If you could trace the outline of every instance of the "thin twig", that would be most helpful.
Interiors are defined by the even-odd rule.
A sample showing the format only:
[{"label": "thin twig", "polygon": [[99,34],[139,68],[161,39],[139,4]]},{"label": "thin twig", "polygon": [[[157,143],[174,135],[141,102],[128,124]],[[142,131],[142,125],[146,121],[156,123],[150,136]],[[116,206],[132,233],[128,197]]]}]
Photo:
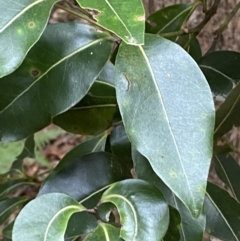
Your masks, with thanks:
[{"label": "thin twig", "polygon": [[222,23],[219,27],[215,33],[216,33],[216,35],[212,44],[208,51],[208,53],[214,51],[219,40],[223,32],[228,25],[229,23],[236,14],[238,11],[240,7],[240,1],[234,8],[224,21]]}]

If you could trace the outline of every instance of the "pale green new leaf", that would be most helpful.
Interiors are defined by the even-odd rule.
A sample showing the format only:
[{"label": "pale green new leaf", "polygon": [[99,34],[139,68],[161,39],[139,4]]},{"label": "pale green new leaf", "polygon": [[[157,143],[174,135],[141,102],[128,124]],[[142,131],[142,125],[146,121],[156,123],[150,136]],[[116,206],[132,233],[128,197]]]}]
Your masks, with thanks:
[{"label": "pale green new leaf", "polygon": [[109,189],[105,191],[101,198],[100,203],[104,203],[109,202],[113,203],[117,207],[120,217],[121,226],[120,237],[126,240],[142,241],[143,240],[154,241],[158,241],[162,239],[165,234],[167,230],[169,223],[169,212],[168,207],[162,194],[157,188],[142,180],[133,179],[129,179],[113,184]]},{"label": "pale green new leaf", "polygon": [[141,0],[135,0],[127,1],[123,2],[118,0],[76,0],[82,8],[89,9],[95,9],[98,13],[93,17],[97,20],[97,24],[116,34],[118,36],[124,41],[129,44],[136,45],[140,45],[144,44],[144,35],[145,17],[145,13],[143,5]]},{"label": "pale green new leaf", "polygon": [[0,78],[14,71],[20,65],[29,49],[34,45],[41,35],[48,21],[49,16],[52,8],[55,3],[60,0],[23,0],[19,1],[7,0],[0,0],[0,68]]},{"label": "pale green new leaf", "polygon": [[108,35],[99,33],[92,27],[88,25],[76,23],[64,23],[60,24],[49,25],[40,40],[28,54],[22,65],[12,74],[4,78],[0,79],[0,94],[1,98],[0,107],[0,141],[13,141],[24,138],[50,124],[53,117],[69,109],[79,102],[86,94],[104,66],[108,59],[111,51],[112,43],[109,39]]},{"label": "pale green new leaf", "polygon": [[141,154],[143,154],[149,161],[154,171],[163,181],[180,199],[188,208],[194,216],[198,216],[201,212],[212,151],[212,138],[214,123],[214,107],[210,90],[208,85],[203,75],[194,60],[178,45],[170,41],[154,35],[146,34],[144,46],[130,46],[122,43],[119,50],[116,62],[116,68],[124,75],[116,74],[116,85],[117,99],[125,128],[131,142]]},{"label": "pale green new leaf", "polygon": [[68,221],[72,214],[83,211],[86,209],[75,200],[64,194],[55,193],[51,194],[47,194],[39,197],[28,203],[20,213],[15,222],[13,230],[13,241],[25,241],[29,240],[40,241],[64,241],[64,235],[68,222]]}]

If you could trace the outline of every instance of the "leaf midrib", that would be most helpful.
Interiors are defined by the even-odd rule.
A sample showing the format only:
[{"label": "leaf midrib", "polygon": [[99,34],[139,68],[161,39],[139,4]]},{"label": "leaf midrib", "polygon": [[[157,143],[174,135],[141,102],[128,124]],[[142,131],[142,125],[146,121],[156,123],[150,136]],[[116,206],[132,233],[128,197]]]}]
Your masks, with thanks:
[{"label": "leaf midrib", "polygon": [[44,0],[38,0],[28,5],[28,6],[23,9],[16,15],[7,23],[0,29],[0,33],[1,33],[8,27],[18,18],[28,10],[34,6],[40,3],[46,1]]},{"label": "leaf midrib", "polygon": [[0,115],[1,114],[11,106],[23,95],[27,92],[39,81],[45,76],[53,69],[60,64],[66,60],[67,60],[74,55],[97,43],[102,41],[106,39],[102,38],[101,38],[96,40],[95,40],[83,46],[69,54],[65,56],[65,57],[58,61],[54,64],[47,70],[38,78],[29,86],[22,92],[13,99],[13,101],[8,104],[5,108],[0,111]]},{"label": "leaf midrib", "polygon": [[179,149],[177,145],[176,139],[175,139],[172,128],[171,127],[169,118],[167,114],[167,111],[164,104],[160,90],[160,88],[158,88],[158,85],[154,74],[147,56],[142,46],[139,46],[140,50],[141,51],[144,58],[146,62],[151,75],[159,97],[159,99],[162,105],[164,114],[165,114],[166,119],[168,123],[169,130],[173,140],[178,156],[185,178],[188,188],[192,201],[192,203],[194,207],[194,209],[196,209],[196,205],[194,201],[193,194],[191,191],[190,185],[188,179],[183,165],[182,160]]},{"label": "leaf midrib", "polygon": [[123,199],[130,207],[133,213],[135,223],[134,228],[134,235],[132,241],[133,241],[137,240],[135,239],[137,235],[138,222],[137,215],[135,211],[134,207],[128,199],[123,196],[122,196],[118,194],[111,194],[107,195],[101,200],[103,204],[104,201],[109,202],[109,201],[111,202],[110,198],[116,198]]}]

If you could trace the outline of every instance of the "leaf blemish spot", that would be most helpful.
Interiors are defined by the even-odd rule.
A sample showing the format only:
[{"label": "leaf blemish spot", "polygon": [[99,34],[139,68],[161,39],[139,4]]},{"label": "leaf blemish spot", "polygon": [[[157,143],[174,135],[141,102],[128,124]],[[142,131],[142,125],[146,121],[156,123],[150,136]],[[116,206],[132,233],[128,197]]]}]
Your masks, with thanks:
[{"label": "leaf blemish spot", "polygon": [[139,16],[136,18],[138,22],[139,21],[145,21],[145,16],[143,15],[144,16]]},{"label": "leaf blemish spot", "polygon": [[30,28],[34,28],[35,27],[35,23],[31,21],[30,23],[29,21],[28,27]]},{"label": "leaf blemish spot", "polygon": [[39,70],[35,69],[32,69],[30,73],[31,73],[31,75],[35,77],[39,75]]},{"label": "leaf blemish spot", "polygon": [[176,172],[172,171],[170,171],[169,175],[173,178],[178,178],[178,176]]},{"label": "leaf blemish spot", "polygon": [[167,77],[171,78],[170,77],[172,76],[171,73],[167,73]]}]

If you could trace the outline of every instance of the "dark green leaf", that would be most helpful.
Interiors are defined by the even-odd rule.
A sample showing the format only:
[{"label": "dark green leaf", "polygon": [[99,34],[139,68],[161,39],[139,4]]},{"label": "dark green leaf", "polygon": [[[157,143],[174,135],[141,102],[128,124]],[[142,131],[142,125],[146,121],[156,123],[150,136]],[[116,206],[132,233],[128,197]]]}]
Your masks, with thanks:
[{"label": "dark green leaf", "polygon": [[36,185],[32,182],[28,181],[24,179],[18,179],[16,180],[8,180],[5,182],[1,184],[0,185],[0,199],[6,198],[10,193],[14,191],[20,187],[28,185]]},{"label": "dark green leaf", "polygon": [[9,216],[15,211],[21,208],[29,199],[20,197],[13,197],[15,198],[7,199],[0,201],[0,225],[4,223]]},{"label": "dark green leaf", "polygon": [[212,135],[214,124],[214,107],[210,90],[204,77],[194,60],[178,45],[170,41],[154,35],[147,34],[145,40],[145,45],[140,47],[130,46],[122,43],[120,47],[116,62],[116,67],[123,75],[118,74],[116,84],[117,98],[125,129],[130,141],[136,148],[141,153],[148,159],[155,172],[164,182],[180,199],[189,209],[194,216],[198,216],[201,212],[212,151]]},{"label": "dark green leaf", "polygon": [[87,0],[77,0],[81,7],[83,8],[96,10],[98,13],[94,16],[97,21],[97,24],[110,31],[114,33],[125,41],[126,43],[134,45],[140,45],[144,43],[144,30],[145,14],[143,5],[141,0],[133,0],[119,4],[119,0],[107,0],[103,1]]},{"label": "dark green leaf", "polygon": [[120,126],[115,127],[111,133],[110,138],[111,149],[113,154],[118,157],[121,161],[121,163],[125,169],[126,174],[130,174],[130,171],[133,166],[133,162],[131,156],[131,144],[127,136],[123,125],[118,125]]},{"label": "dark green leaf", "polygon": [[234,198],[236,198],[239,202],[240,200],[240,167],[236,160],[230,155],[226,156],[227,155],[219,155],[214,157],[214,163],[215,169],[218,175],[223,182],[229,187]]},{"label": "dark green leaf", "polygon": [[99,224],[95,230],[90,234],[87,237],[84,241],[120,241],[123,240],[119,237],[120,233],[120,229],[117,228],[109,224],[103,223],[99,223]]},{"label": "dark green leaf", "polygon": [[141,179],[145,180],[151,183],[161,190],[167,201],[169,205],[170,205],[179,211],[181,218],[180,233],[181,237],[180,240],[183,241],[193,240],[196,241],[202,241],[204,229],[205,229],[205,215],[201,214],[197,219],[193,219],[191,214],[187,208],[184,205],[172,192],[154,172],[147,159],[134,149],[133,150],[132,155],[133,153],[134,166],[137,177]]},{"label": "dark green leaf", "polygon": [[202,56],[201,46],[200,46],[199,42],[196,37],[193,36],[189,34],[190,35],[183,35],[178,37],[176,41],[176,43],[177,43],[184,48],[195,61],[198,61]]},{"label": "dark green leaf", "polygon": [[114,184],[110,186],[110,188],[105,191],[101,199],[100,203],[110,202],[114,204],[117,208],[120,216],[120,220],[122,225],[120,232],[120,237],[126,240],[133,240],[140,241],[144,240],[153,241],[158,241],[162,239],[165,234],[167,230],[169,223],[169,213],[168,206],[165,201],[163,196],[159,190],[155,187],[144,181],[135,179],[129,179]]},{"label": "dark green leaf", "polygon": [[155,12],[148,17],[148,21],[153,25],[150,32],[155,33],[159,33],[159,34],[163,33],[179,31],[191,14],[191,13],[195,7],[195,4],[189,3],[185,4],[178,4],[166,7],[159,10]]},{"label": "dark green leaf", "polygon": [[94,192],[116,181],[121,180],[122,176],[122,172],[121,167],[117,160],[110,154],[102,152],[97,153],[93,153],[74,159],[71,163],[52,175],[43,185],[39,191],[39,195],[56,192],[60,193],[64,193],[76,199],[77,200],[81,200],[87,197]]},{"label": "dark green leaf", "polygon": [[12,74],[0,80],[0,93],[1,97],[0,110],[0,140],[5,141],[12,141],[23,138],[42,128],[51,122],[51,118],[67,110],[81,100],[86,94],[108,59],[111,49],[112,44],[108,39],[108,35],[97,33],[92,26],[76,23],[59,24],[49,25],[40,40],[29,53],[20,68]]},{"label": "dark green leaf", "polygon": [[238,84],[231,92],[227,97],[225,101],[219,107],[216,112],[216,119],[215,124],[214,139],[216,140],[220,138],[226,133],[231,130],[233,126],[240,126],[240,117],[239,113],[240,105],[240,84]]},{"label": "dark green leaf", "polygon": [[83,142],[74,148],[63,157],[63,158],[54,169],[50,174],[46,180],[46,181],[56,174],[58,172],[66,167],[70,164],[75,161],[76,158],[79,158],[85,155],[90,153],[104,151],[105,149],[105,145],[107,136],[106,134],[96,137],[92,138]]},{"label": "dark green leaf", "polygon": [[57,193],[51,193],[39,197],[28,203],[20,213],[15,222],[13,230],[13,241],[25,241],[29,240],[40,241],[64,241],[64,235],[70,216],[75,213],[84,211],[86,209],[75,200],[68,196],[63,194]]},{"label": "dark green leaf", "polygon": [[0,78],[14,71],[20,65],[28,51],[35,43],[38,40],[46,26],[52,8],[55,3],[60,0],[30,0],[12,1],[0,0],[0,17],[1,15],[0,27]]},{"label": "dark green leaf", "polygon": [[239,65],[240,57],[240,53],[231,51],[215,51],[217,52],[212,52],[206,55],[199,60],[199,65],[206,77],[210,86],[212,91],[216,95],[221,95],[225,97],[227,96],[234,86],[234,85],[238,83],[240,79],[240,72]]},{"label": "dark green leaf", "polygon": [[229,193],[218,187],[210,183],[208,183],[207,189],[207,193],[205,201],[205,212],[207,217],[206,228],[206,232],[211,235],[223,240],[240,241],[240,227],[239,223],[240,217],[240,203],[229,195]]},{"label": "dark green leaf", "polygon": [[72,215],[68,223],[67,230],[66,228],[65,239],[67,239],[68,240],[73,238],[90,232],[97,227],[97,220],[93,215],[86,212],[82,212],[80,213],[76,213]]},{"label": "dark green leaf", "polygon": [[179,241],[180,239],[180,232],[181,218],[178,211],[170,206],[169,205],[170,215],[170,221],[168,230],[166,234],[162,240],[163,241]]},{"label": "dark green leaf", "polygon": [[84,135],[96,135],[101,133],[108,129],[112,124],[115,112],[117,111],[117,106],[114,104],[100,104],[96,105],[80,107],[75,107],[64,113],[55,117],[53,120],[54,123],[62,128],[67,131],[72,133]]},{"label": "dark green leaf", "polygon": [[12,222],[4,228],[2,232],[4,237],[11,239],[12,239],[12,233],[14,222]]}]

